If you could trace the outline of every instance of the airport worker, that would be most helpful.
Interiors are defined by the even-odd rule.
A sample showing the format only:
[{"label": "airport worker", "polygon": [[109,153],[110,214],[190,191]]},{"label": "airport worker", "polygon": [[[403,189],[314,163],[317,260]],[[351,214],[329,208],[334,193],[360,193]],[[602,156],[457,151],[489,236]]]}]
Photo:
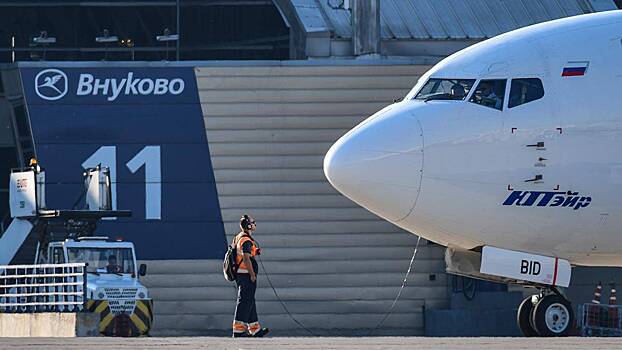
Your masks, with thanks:
[{"label": "airport worker", "polygon": [[114,255],[110,255],[108,258],[108,264],[106,267],[107,272],[110,273],[121,273],[122,271],[122,269],[120,265],[118,265],[116,256]]},{"label": "airport worker", "polygon": [[240,219],[240,227],[242,231],[234,237],[233,244],[236,248],[236,264],[238,267],[237,272],[236,283],[238,292],[234,319],[233,324],[233,337],[262,337],[269,332],[269,328],[262,328],[258,320],[255,299],[255,295],[257,280],[258,265],[254,257],[260,254],[260,250],[252,235],[256,228],[256,222],[250,215],[243,215]]},{"label": "airport worker", "polygon": [[29,166],[36,172],[34,173],[40,173],[41,171],[41,169],[39,165],[37,160],[35,158],[31,158],[29,162]]}]

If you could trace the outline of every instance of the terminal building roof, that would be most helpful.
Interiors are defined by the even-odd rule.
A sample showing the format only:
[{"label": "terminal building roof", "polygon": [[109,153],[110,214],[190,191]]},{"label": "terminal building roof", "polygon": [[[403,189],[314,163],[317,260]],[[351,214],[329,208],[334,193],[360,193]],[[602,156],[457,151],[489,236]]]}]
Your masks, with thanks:
[{"label": "terminal building roof", "polygon": [[[615,0],[380,0],[380,20],[381,54],[388,56],[443,56],[478,41],[515,29],[537,23],[570,16],[617,9]],[[298,46],[298,56],[314,57],[339,56],[351,56],[352,22],[351,11],[334,4],[341,4],[341,0],[274,0],[288,19],[293,30],[298,30],[303,38],[307,40]]]},{"label": "terminal building roof", "polygon": [[424,63],[432,63],[472,44],[517,28],[564,17],[622,8],[622,0],[180,0],[0,0],[0,44],[0,62],[29,61],[94,61],[223,60],[293,60],[378,58],[408,60]]}]

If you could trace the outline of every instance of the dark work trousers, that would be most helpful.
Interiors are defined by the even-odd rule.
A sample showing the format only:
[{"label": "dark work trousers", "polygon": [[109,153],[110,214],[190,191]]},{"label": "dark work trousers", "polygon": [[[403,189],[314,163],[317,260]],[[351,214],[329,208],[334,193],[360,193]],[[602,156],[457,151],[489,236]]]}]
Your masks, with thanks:
[{"label": "dark work trousers", "polygon": [[249,274],[244,273],[237,275],[236,283],[238,290],[234,320],[237,321],[243,322],[247,324],[253,323],[258,321],[258,316],[257,316],[255,300],[256,282],[252,282]]}]

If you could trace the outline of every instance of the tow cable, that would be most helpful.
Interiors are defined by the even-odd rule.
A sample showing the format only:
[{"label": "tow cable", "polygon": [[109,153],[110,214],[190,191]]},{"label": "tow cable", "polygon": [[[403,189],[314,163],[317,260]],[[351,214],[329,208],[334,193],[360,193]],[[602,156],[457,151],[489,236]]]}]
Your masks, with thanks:
[{"label": "tow cable", "polygon": [[278,294],[269,277],[269,275],[263,263],[260,255],[258,256],[257,256],[263,271],[266,276],[266,280],[267,280],[277,299],[281,305],[288,316],[301,328],[313,336],[318,336],[320,335],[316,334],[306,327],[293,316],[288,309]]},{"label": "tow cable", "polygon": [[[408,269],[405,275],[401,286],[389,309],[375,327],[369,332],[368,336],[372,336],[375,331],[379,329],[393,312],[396,305],[400,298],[403,291],[406,286],[408,279],[413,267],[415,259],[419,246],[421,238],[419,235],[410,261]],[[286,313],[300,328],[304,330],[312,336],[321,336],[315,333],[301,323],[292,315],[283,301],[278,294],[270,279],[269,275],[262,261],[260,256],[257,257],[270,287],[273,291],[277,299]]]},{"label": "tow cable", "polygon": [[386,320],[392,313],[405,287],[413,266],[420,242],[421,236],[418,237],[415,248],[407,271],[401,286],[391,306],[387,312],[378,324],[370,331],[369,336],[373,335],[373,332],[380,328]]}]

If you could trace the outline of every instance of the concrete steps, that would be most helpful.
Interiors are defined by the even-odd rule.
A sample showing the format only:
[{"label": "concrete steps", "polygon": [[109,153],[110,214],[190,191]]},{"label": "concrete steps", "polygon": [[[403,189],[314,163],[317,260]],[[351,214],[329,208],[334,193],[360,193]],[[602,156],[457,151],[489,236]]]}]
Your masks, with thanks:
[{"label": "concrete steps", "polygon": [[362,88],[356,89],[346,90],[335,88],[328,88],[326,89],[295,89],[289,90],[273,89],[251,90],[221,90],[217,89],[205,90],[201,90],[200,95],[201,101],[209,103],[264,103],[287,102],[292,103],[309,101],[311,99],[321,99],[327,102],[346,102],[369,101],[383,101],[391,100],[403,93],[403,88],[387,88],[379,91],[375,89],[366,89]]},{"label": "concrete steps", "polygon": [[[357,313],[364,314],[382,314],[388,311],[393,301],[394,300],[356,300],[344,302],[342,301],[285,301],[285,306],[291,313],[298,314],[326,314],[330,313],[339,314]],[[235,307],[234,299],[228,301],[162,301],[158,303],[158,315],[176,315],[179,309],[189,310],[185,314],[205,314],[214,313],[231,315]],[[446,299],[432,299],[424,301],[417,299],[405,299],[399,301],[396,305],[397,308],[403,310],[415,310],[424,306],[429,307],[442,307],[446,305]],[[259,301],[257,305],[261,315],[271,315],[284,313],[283,305],[278,301]]]},{"label": "concrete steps", "polygon": [[[366,314],[345,314],[327,313],[325,314],[293,314],[291,315],[306,327],[329,330],[334,328],[357,329],[370,329],[376,326],[381,319],[383,315],[379,315],[373,318]],[[211,328],[220,329],[226,329],[231,327],[232,319],[232,312],[224,314],[189,315],[162,315],[156,320],[154,320],[154,325],[161,329],[173,330],[176,329],[186,329],[207,330]],[[407,313],[393,313],[386,319],[384,326],[397,328],[401,326],[408,329],[411,324],[413,328],[419,328],[414,326],[423,323],[423,314],[421,310],[419,311],[410,311]],[[286,314],[269,314],[260,316],[260,322],[269,327],[282,330],[295,329],[300,327]]]},{"label": "concrete steps", "polygon": [[[404,277],[403,273],[394,272],[396,273],[369,273],[347,274],[325,274],[321,273],[313,274],[277,274],[268,276],[275,288],[308,287],[330,287],[334,286],[367,288],[368,287],[384,287],[400,285]],[[194,274],[162,275],[150,275],[144,278],[144,283],[148,284],[150,288],[193,287],[201,288],[205,287],[222,286],[229,286],[228,282],[224,281],[222,273],[202,275]],[[447,285],[447,279],[445,273],[416,273],[410,276],[409,281],[410,285],[437,287]],[[267,287],[267,281],[260,281],[260,287]],[[435,275],[435,281],[430,281],[430,274]],[[263,270],[259,275],[263,274]]]},{"label": "concrete steps", "polygon": [[[273,249],[278,248],[288,248],[329,247],[333,248],[348,247],[376,247],[380,241],[384,247],[413,247],[416,241],[416,236],[398,235],[387,233],[298,233],[293,235],[271,234],[270,235],[262,234],[260,243]],[[440,245],[437,249],[443,249]]]},{"label": "concrete steps", "polygon": [[[275,90],[292,89],[300,89],[304,90],[311,89],[348,89],[355,87],[362,89],[371,89],[380,90],[385,88],[408,90],[414,86],[418,77],[413,75],[401,76],[387,76],[383,77],[362,75],[363,76],[304,76],[304,79],[300,76],[258,76],[232,77],[214,76],[204,79],[200,78],[200,90],[202,94],[207,90],[262,90],[271,89]],[[206,108],[205,112],[212,112],[213,109]]]},{"label": "concrete steps", "polygon": [[[389,308],[403,280],[417,237],[381,219],[342,196],[326,181],[323,172],[323,156],[335,140],[372,114],[408,92],[428,66],[404,65],[400,66],[318,65],[306,66],[196,67],[199,91],[223,220],[228,242],[239,231],[238,220],[243,213],[251,213],[258,222],[256,237],[264,251],[263,264],[280,297],[298,320],[320,335],[368,335]],[[225,282],[222,276],[222,260],[177,261],[149,261],[148,275],[143,279],[155,301],[154,335],[229,335],[236,292],[232,283]],[[397,307],[377,335],[423,335],[423,308],[444,307],[448,302],[443,248],[422,241],[413,273]],[[308,335],[287,314],[269,286],[265,272],[261,270],[256,294],[260,320],[273,329],[276,335]]]},{"label": "concrete steps", "polygon": [[[339,220],[303,221],[296,218],[285,218],[275,221],[259,220],[257,233],[258,239],[264,234],[277,234],[283,236],[290,236],[297,237],[298,234],[324,234],[343,233],[347,234],[370,233],[377,233],[381,232],[389,234],[396,233],[404,237],[415,237],[412,247],[416,241],[416,237],[411,234],[407,234],[403,231],[394,225],[385,221],[377,219],[371,221],[355,220],[351,220],[347,218],[343,218]],[[230,235],[235,234],[239,229],[239,217],[234,220],[225,221],[225,231]]]},{"label": "concrete steps", "polygon": [[[408,266],[408,260],[391,259],[363,261],[362,259],[357,261],[347,260],[338,260],[330,261],[324,260],[316,261],[311,263],[307,261],[286,262],[280,261],[264,261],[263,265],[270,275],[283,274],[330,274],[371,273],[389,273],[387,272],[405,273]],[[153,262],[146,262],[148,265],[148,274],[165,274],[176,275],[181,273],[186,274],[204,274],[208,273],[221,274],[222,268],[222,261],[208,260],[191,260],[198,262],[194,264],[178,264],[169,262],[165,262],[159,267]],[[415,265],[415,271],[419,273],[423,272],[427,273],[432,272],[438,273],[446,271],[444,261],[437,259],[425,259],[417,258]],[[216,261],[216,266],[205,263],[200,263],[206,261]]]},{"label": "concrete steps", "polygon": [[285,129],[307,129],[311,130],[318,129],[342,129],[351,128],[366,119],[367,115],[356,114],[349,112],[341,115],[333,113],[323,116],[295,115],[265,116],[239,115],[217,116],[211,115],[205,119],[205,125],[209,128],[208,133],[208,137],[211,130],[227,130],[233,132],[240,130],[262,130]]},{"label": "concrete steps", "polygon": [[308,129],[304,128],[296,129],[286,128],[288,129],[252,130],[217,130],[219,129],[210,130],[209,137],[210,142],[221,143],[236,143],[238,139],[247,142],[277,143],[280,142],[332,142],[339,137],[350,130],[348,128],[338,129]]},{"label": "concrete steps", "polygon": [[[241,78],[252,77],[270,77],[283,76],[304,77],[315,76],[332,78],[346,76],[360,76],[387,77],[411,75],[419,76],[426,72],[431,66],[419,65],[377,65],[373,66],[338,64],[331,63],[329,64],[318,64],[310,66],[305,65],[295,66],[260,66],[246,67],[242,66],[228,67],[196,67],[195,71],[198,79],[205,79],[215,77]],[[201,84],[200,90],[206,89]]]},{"label": "concrete steps", "polygon": [[306,195],[301,200],[300,196],[292,195],[278,195],[256,196],[234,196],[222,196],[220,200],[222,209],[233,209],[240,210],[242,205],[246,204],[243,208],[250,210],[261,208],[262,209],[270,209],[287,207],[294,209],[348,208],[359,208],[352,201],[342,196],[335,194],[328,194],[324,195]]},{"label": "concrete steps", "polygon": [[[398,291],[399,285],[388,287],[344,287],[340,286],[330,287],[306,287],[284,288],[277,290],[279,297],[283,300],[314,301],[331,300],[335,301],[387,299],[394,298]],[[177,287],[157,288],[149,292],[155,300],[181,300],[186,301],[211,299],[216,300],[234,300],[236,294],[233,286],[227,287],[205,287],[181,288]],[[437,299],[446,294],[446,286],[426,287],[411,286],[404,289],[402,295],[403,299]],[[257,288],[256,295],[256,300],[277,300],[272,290],[266,286]]]}]

